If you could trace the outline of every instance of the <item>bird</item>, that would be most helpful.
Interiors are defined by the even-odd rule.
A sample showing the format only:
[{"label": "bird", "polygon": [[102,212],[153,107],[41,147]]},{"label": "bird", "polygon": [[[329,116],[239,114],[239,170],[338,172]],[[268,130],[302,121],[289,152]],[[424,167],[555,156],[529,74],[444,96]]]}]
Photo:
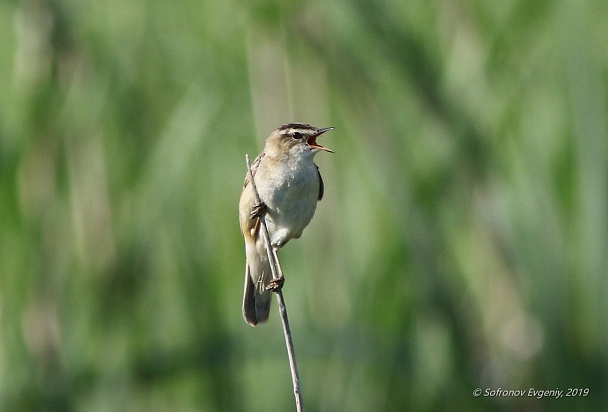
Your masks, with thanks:
[{"label": "bird", "polygon": [[267,322],[269,315],[272,291],[282,286],[284,278],[273,281],[267,253],[260,226],[260,219],[265,219],[268,230],[271,247],[274,254],[290,240],[299,238],[312,219],[319,201],[324,197],[324,184],[318,167],[313,160],[316,154],[322,151],[334,153],[333,151],[317,143],[316,139],[334,127],[319,128],[303,123],[289,123],[281,126],[270,134],[265,143],[265,147],[250,166],[260,202],[256,202],[256,196],[249,172],[247,173],[239,203],[239,218],[240,228],[245,242],[246,262],[243,304],[242,310],[245,321],[253,326]]}]

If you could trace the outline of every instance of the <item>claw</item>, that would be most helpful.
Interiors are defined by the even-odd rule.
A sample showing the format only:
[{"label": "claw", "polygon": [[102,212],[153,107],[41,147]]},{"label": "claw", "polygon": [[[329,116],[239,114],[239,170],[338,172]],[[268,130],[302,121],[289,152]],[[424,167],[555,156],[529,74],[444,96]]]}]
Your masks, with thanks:
[{"label": "claw", "polygon": [[271,281],[268,284],[265,289],[273,292],[279,292],[282,288],[285,282],[285,278],[284,277],[280,277],[276,279]]},{"label": "claw", "polygon": [[255,219],[260,217],[265,213],[267,209],[267,205],[263,202],[262,202],[253,206],[251,211],[250,214],[251,219]]}]

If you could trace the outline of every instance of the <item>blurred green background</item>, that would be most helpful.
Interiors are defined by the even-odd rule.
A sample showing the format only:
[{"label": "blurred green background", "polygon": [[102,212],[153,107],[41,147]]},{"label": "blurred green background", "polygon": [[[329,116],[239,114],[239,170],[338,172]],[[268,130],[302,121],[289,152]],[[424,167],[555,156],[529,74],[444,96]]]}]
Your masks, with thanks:
[{"label": "blurred green background", "polygon": [[[337,153],[316,156],[326,184],[325,197],[304,236],[280,252],[287,279],[285,291],[307,411],[380,411],[599,410],[608,408],[608,5],[607,1],[483,0],[404,1],[340,0],[308,1],[14,0],[0,3],[0,411],[295,411],[286,352],[275,303],[268,326],[250,328],[240,316],[245,254],[237,217],[237,204],[246,170],[244,154],[258,155],[269,132],[291,120],[336,128],[320,141]],[[473,389],[590,389],[589,396],[557,399],[473,397]]]}]

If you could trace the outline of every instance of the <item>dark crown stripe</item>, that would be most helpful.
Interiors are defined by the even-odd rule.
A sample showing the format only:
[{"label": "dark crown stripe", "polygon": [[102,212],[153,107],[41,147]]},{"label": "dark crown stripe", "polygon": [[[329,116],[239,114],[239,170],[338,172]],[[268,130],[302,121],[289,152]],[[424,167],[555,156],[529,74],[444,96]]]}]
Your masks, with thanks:
[{"label": "dark crown stripe", "polygon": [[283,125],[279,129],[279,130],[284,131],[289,129],[310,130],[317,130],[317,128],[308,124],[298,123],[291,123]]}]

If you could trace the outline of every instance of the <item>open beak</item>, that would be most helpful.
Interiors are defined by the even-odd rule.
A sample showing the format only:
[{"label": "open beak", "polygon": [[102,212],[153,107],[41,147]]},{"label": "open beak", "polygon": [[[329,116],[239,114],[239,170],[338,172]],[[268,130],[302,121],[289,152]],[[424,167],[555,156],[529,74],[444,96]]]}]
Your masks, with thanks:
[{"label": "open beak", "polygon": [[328,127],[326,128],[318,129],[316,133],[309,137],[307,141],[308,145],[312,148],[334,153],[333,151],[328,148],[325,147],[320,145],[316,143],[316,138],[328,131],[332,130],[334,128],[332,127]]}]

